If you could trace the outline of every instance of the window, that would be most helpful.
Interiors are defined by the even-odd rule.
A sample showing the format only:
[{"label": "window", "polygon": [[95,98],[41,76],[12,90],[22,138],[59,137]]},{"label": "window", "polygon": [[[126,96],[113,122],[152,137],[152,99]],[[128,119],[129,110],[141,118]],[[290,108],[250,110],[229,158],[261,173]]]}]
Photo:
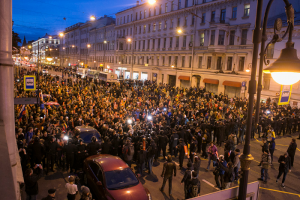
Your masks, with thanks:
[{"label": "window", "polygon": [[143,49],[145,49],[145,40],[143,40]]},{"label": "window", "polygon": [[178,56],[175,56],[174,60],[174,64],[176,68],[177,67],[178,61]]},{"label": "window", "polygon": [[174,38],[170,37],[170,48],[172,48],[173,39]]},{"label": "window", "polygon": [[159,56],[157,56],[157,66],[159,66]]},{"label": "window", "polygon": [[244,71],[245,57],[239,57],[239,69],[237,70],[241,71]]},{"label": "window", "polygon": [[161,30],[162,22],[159,22],[159,26],[158,30]]},{"label": "window", "polygon": [[242,45],[246,45],[247,41],[247,35],[248,29],[243,29],[242,31],[241,44]]},{"label": "window", "polygon": [[133,21],[133,14],[131,14],[131,20],[129,21]]},{"label": "window", "polygon": [[189,56],[189,68],[191,68],[192,60],[192,56]]},{"label": "window", "polygon": [[165,56],[162,56],[162,66],[166,65],[165,64]]},{"label": "window", "polygon": [[140,11],[140,19],[142,19],[142,11]]},{"label": "window", "polygon": [[210,56],[208,56],[207,59],[207,69],[211,69],[211,61],[212,57]]},{"label": "window", "polygon": [[217,60],[217,67],[216,68],[217,70],[221,70],[222,68],[222,57],[218,57]]},{"label": "window", "polygon": [[180,25],[180,18],[177,18],[177,27],[181,26]]},{"label": "window", "polygon": [[129,21],[129,15],[127,15],[127,24]]},{"label": "window", "polygon": [[143,31],[145,34],[146,30],[146,25],[144,25],[143,27]]},{"label": "window", "polygon": [[270,74],[265,74],[264,72],[263,79],[263,83],[262,83],[264,91],[265,90],[269,90],[270,86],[270,82],[271,78],[272,78]]},{"label": "window", "polygon": [[221,9],[220,19],[220,23],[225,23],[226,13],[226,9]]},{"label": "window", "polygon": [[185,67],[185,56],[183,56],[182,59],[182,67]]},{"label": "window", "polygon": [[171,3],[171,11],[174,11],[175,9],[175,5],[173,0]]},{"label": "window", "polygon": [[136,20],[138,20],[138,13],[136,11]]},{"label": "window", "polygon": [[169,58],[169,63],[167,64],[171,65],[171,61],[172,57],[170,55]]},{"label": "window", "polygon": [[167,29],[167,21],[165,21],[164,24],[164,29]]},{"label": "window", "polygon": [[146,10],[144,10],[144,18],[146,18]]},{"label": "window", "polygon": [[250,13],[250,4],[246,4],[245,6],[244,4],[244,17],[248,17]]},{"label": "window", "polygon": [[204,24],[205,22],[206,17],[206,13],[202,13],[201,23]]},{"label": "window", "polygon": [[158,48],[160,48],[160,37],[158,40]]},{"label": "window", "polygon": [[210,45],[214,45],[215,41],[215,30],[212,30],[211,33],[211,38]]},{"label": "window", "polygon": [[151,17],[151,8],[149,8],[149,17]]},{"label": "window", "polygon": [[181,46],[186,47],[186,36],[183,36],[183,45]]},{"label": "window", "polygon": [[211,22],[215,22],[215,11],[212,11],[211,14]]},{"label": "window", "polygon": [[173,28],[173,19],[171,19],[170,28]]},{"label": "window", "polygon": [[179,36],[176,36],[176,47],[179,47]]},{"label": "window", "polygon": [[200,33],[200,46],[204,46],[204,38],[205,34],[204,33]]},{"label": "window", "polygon": [[148,40],[147,49],[150,49],[150,39]]},{"label": "window", "polygon": [[156,31],[156,23],[154,23],[153,26],[153,31]]},{"label": "window", "polygon": [[194,25],[195,20],[195,16],[193,14],[192,19],[191,25]]},{"label": "window", "polygon": [[184,26],[187,26],[187,17],[185,17],[184,20]]},{"label": "window", "polygon": [[155,39],[152,40],[152,46],[153,44],[152,49],[156,48],[155,47]]},{"label": "window", "polygon": [[272,42],[268,47],[267,49],[267,53],[266,58],[269,59],[273,59],[274,51],[274,45]]},{"label": "window", "polygon": [[232,19],[236,19],[237,17],[237,7],[233,7],[232,10]]},{"label": "window", "polygon": [[188,0],[185,0],[185,8],[189,7],[188,6]]},{"label": "window", "polygon": [[219,30],[219,36],[218,41],[218,45],[224,45],[225,33],[225,31],[223,30]]},{"label": "window", "polygon": [[229,45],[234,45],[235,35],[235,30],[231,30],[230,33]]},{"label": "window", "polygon": [[168,3],[165,3],[165,13],[169,12],[168,11]]},{"label": "window", "polygon": [[163,13],[162,12],[162,3],[159,8],[159,14]]},{"label": "window", "polygon": [[139,34],[141,34],[141,26],[139,26]]},{"label": "window", "polygon": [[178,10],[181,9],[181,0],[178,0]]},{"label": "window", "polygon": [[166,38],[164,38],[163,41],[163,48],[166,48]]},{"label": "window", "polygon": [[202,56],[199,56],[198,59],[198,68],[202,68]]},{"label": "window", "polygon": [[230,70],[231,72],[232,68],[232,63],[233,57],[228,57],[227,62],[227,70]]},{"label": "window", "polygon": [[148,24],[148,32],[152,31],[151,30],[151,24]]},{"label": "window", "polygon": [[156,6],[154,9],[154,17],[157,13],[156,12]]}]

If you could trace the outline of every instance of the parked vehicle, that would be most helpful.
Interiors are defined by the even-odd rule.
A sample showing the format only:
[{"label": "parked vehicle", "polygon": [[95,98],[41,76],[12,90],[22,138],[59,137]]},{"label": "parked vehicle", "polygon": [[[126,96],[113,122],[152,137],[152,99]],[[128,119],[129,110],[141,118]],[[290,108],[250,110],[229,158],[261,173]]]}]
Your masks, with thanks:
[{"label": "parked vehicle", "polygon": [[106,154],[97,155],[91,156],[85,159],[84,164],[84,184],[90,188],[93,193],[93,198],[95,195],[95,199],[120,200],[128,199],[133,200],[151,200],[151,196],[149,191],[144,187],[128,165],[119,157]]}]

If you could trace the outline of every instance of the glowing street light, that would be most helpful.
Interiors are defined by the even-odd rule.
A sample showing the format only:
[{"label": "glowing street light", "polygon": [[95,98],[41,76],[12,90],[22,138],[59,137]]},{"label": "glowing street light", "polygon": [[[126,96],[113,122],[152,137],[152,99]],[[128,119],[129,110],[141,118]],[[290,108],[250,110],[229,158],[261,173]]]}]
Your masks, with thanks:
[{"label": "glowing street light", "polygon": [[131,42],[131,38],[128,38],[127,41],[130,42]]},{"label": "glowing street light", "polygon": [[61,31],[59,34],[60,37],[63,37],[64,35],[63,31],[62,33]]},{"label": "glowing street light", "polygon": [[90,48],[92,46],[89,44],[87,44],[87,48]]},{"label": "glowing street light", "polygon": [[246,72],[249,73],[250,71],[250,69],[246,69]]},{"label": "glowing street light", "polygon": [[49,39],[52,39],[52,36],[49,36]]},{"label": "glowing street light", "polygon": [[177,32],[178,33],[182,34],[180,33],[182,33],[182,29],[178,29]]},{"label": "glowing street light", "polygon": [[65,50],[65,47],[63,47],[63,50]]},{"label": "glowing street light", "polygon": [[30,49],[33,47],[30,45],[27,47]]},{"label": "glowing street light", "polygon": [[46,60],[50,62],[54,59],[51,57],[47,57]]},{"label": "glowing street light", "polygon": [[108,43],[106,42],[108,41],[104,40],[104,44]]},{"label": "glowing street light", "polygon": [[93,21],[95,21],[96,18],[93,14],[91,17],[90,15],[90,20]]},{"label": "glowing street light", "polygon": [[156,0],[148,0],[148,2],[150,5],[154,5],[156,2]]},{"label": "glowing street light", "polygon": [[176,66],[172,65],[171,68],[174,68]]},{"label": "glowing street light", "polygon": [[74,46],[76,45],[72,45],[72,48],[76,47]]}]

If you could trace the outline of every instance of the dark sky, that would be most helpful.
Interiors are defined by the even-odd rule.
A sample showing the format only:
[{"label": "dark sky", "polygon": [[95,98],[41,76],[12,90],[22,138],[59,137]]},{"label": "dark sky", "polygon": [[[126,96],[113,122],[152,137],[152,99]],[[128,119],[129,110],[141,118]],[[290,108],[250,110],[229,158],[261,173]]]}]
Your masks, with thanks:
[{"label": "dark sky", "polygon": [[[13,19],[14,23],[13,30],[18,33],[22,41],[25,35],[27,41],[31,40],[35,40],[47,33],[50,34],[57,34],[65,28],[79,22],[85,22],[89,19],[90,15],[94,15],[100,17],[106,14],[107,15],[115,17],[115,13],[136,4],[136,0],[97,0],[51,0],[53,1],[45,0],[13,0]],[[66,20],[62,19],[66,17]]]}]

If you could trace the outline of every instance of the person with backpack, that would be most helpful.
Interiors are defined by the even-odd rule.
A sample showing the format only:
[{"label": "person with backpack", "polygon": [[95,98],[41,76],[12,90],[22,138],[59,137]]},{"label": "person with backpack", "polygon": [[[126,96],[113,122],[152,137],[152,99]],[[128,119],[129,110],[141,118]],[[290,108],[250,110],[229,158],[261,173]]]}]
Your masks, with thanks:
[{"label": "person with backpack", "polygon": [[265,150],[263,154],[262,153],[261,164],[262,165],[261,172],[261,178],[259,178],[257,179],[265,182],[263,183],[267,183],[268,175],[268,169],[271,163],[271,157],[268,150]]},{"label": "person with backpack", "polygon": [[126,144],[124,146],[122,151],[123,153],[123,157],[128,166],[131,168],[132,161],[134,153],[134,147],[130,141],[131,140],[126,140]]},{"label": "person with backpack", "polygon": [[185,172],[184,176],[181,181],[181,186],[183,182],[184,184],[184,188],[185,198],[187,198],[188,194],[188,182],[191,178],[191,174],[194,170],[193,166],[191,162],[188,162],[186,171]]},{"label": "person with backpack", "polygon": [[197,179],[198,175],[196,171],[192,171],[191,175],[191,179],[189,180],[188,181],[188,192],[187,199],[192,198],[199,196],[200,196],[200,182],[198,178]]},{"label": "person with backpack", "polygon": [[228,162],[230,163],[227,163],[227,166],[221,165],[220,166],[221,169],[225,171],[224,176],[224,180],[222,188],[225,189],[226,189],[230,188],[232,181],[233,183],[234,177],[233,170],[233,166],[232,162]]}]

